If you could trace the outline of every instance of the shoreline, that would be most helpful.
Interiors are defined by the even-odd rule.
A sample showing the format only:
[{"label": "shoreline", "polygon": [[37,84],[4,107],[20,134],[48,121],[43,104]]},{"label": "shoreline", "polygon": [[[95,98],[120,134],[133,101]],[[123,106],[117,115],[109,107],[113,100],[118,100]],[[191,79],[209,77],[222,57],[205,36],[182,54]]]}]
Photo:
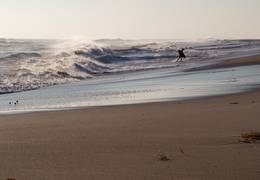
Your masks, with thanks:
[{"label": "shoreline", "polygon": [[206,70],[219,69],[230,68],[234,67],[245,66],[256,65],[260,65],[260,55],[255,55],[253,56],[248,56],[237,58],[235,58],[227,59],[222,62],[214,64],[198,67],[193,68],[185,70],[187,71],[185,72],[200,71]]},{"label": "shoreline", "polygon": [[[167,102],[117,106],[100,107],[65,111],[45,112],[0,116],[1,129],[0,134],[0,179],[11,177],[24,180],[33,179],[76,179],[95,179],[103,180],[123,179],[150,180],[165,179],[220,179],[227,180],[234,179],[238,180],[248,179],[257,180],[260,176],[259,168],[260,162],[260,143],[244,144],[238,142],[240,133],[251,131],[260,131],[259,111],[260,103],[260,89],[252,92],[178,102]],[[170,161],[161,161],[157,158],[162,154],[168,157]]]},{"label": "shoreline", "polygon": [[[6,179],[10,177],[21,180],[47,179],[51,180],[62,179],[85,179],[112,180],[116,179],[155,180],[161,179],[165,180],[180,179],[202,179],[242,180],[247,179],[258,180],[260,175],[259,169],[260,163],[260,143],[239,143],[240,133],[253,131],[260,132],[260,110],[260,89],[256,88],[246,92],[231,94],[202,97],[184,100],[135,104],[91,107],[85,107],[73,109],[0,115],[0,154],[1,158],[0,165],[0,179]],[[167,157],[168,161],[162,161],[160,157]]]},{"label": "shoreline", "polygon": [[[256,180],[260,179],[260,142],[250,143],[239,143],[240,133],[253,131],[260,132],[260,89],[256,88],[248,92],[233,94],[204,97],[199,97],[187,100],[121,105],[91,107],[56,111],[34,112],[18,114],[0,115],[0,179],[14,178],[21,180],[87,179],[108,180],[120,179],[151,180],[193,179],[206,180],[210,179],[235,180],[242,180],[247,179]],[[161,157],[166,157],[164,162]]]},{"label": "shoreline", "polygon": [[60,109],[48,109],[36,111],[28,111],[12,113],[9,114],[7,113],[0,114],[0,120],[1,122],[1,117],[15,116],[19,117],[21,115],[28,115],[39,114],[44,113],[42,114],[53,113],[59,113],[85,111],[92,110],[96,110],[106,108],[110,108],[131,107],[136,108],[139,106],[145,106],[173,104],[177,104],[190,103],[208,101],[214,101],[218,99],[231,98],[238,96],[249,96],[252,94],[260,94],[260,87],[256,87],[249,90],[241,92],[225,94],[221,95],[217,95],[203,96],[193,97],[185,99],[175,100],[169,100],[153,102],[145,102],[129,104],[125,104],[97,106],[87,106],[70,108]]},{"label": "shoreline", "polygon": [[253,93],[258,92],[260,92],[260,87],[256,87],[246,91],[240,92],[231,93],[222,95],[215,95],[205,96],[191,97],[186,99],[174,100],[169,100],[153,102],[145,102],[129,104],[118,104],[114,105],[94,106],[88,106],[78,107],[59,109],[45,109],[33,111],[21,111],[6,113],[0,114],[0,119],[2,115],[3,116],[18,116],[24,114],[24,115],[29,114],[45,113],[56,112],[61,112],[59,113],[65,112],[82,111],[92,109],[107,108],[112,107],[110,108],[133,106],[144,106],[148,105],[165,104],[171,103],[175,104],[186,103],[190,103],[198,101],[212,100],[220,98],[230,97],[240,95],[244,95]]},{"label": "shoreline", "polygon": [[[96,105],[68,107],[63,107],[57,108],[59,107],[47,108],[41,108],[33,110],[31,109],[23,110],[25,109],[14,109],[3,111],[1,112],[0,116],[3,115],[19,114],[39,112],[58,111],[66,111],[89,108],[93,108],[107,106],[122,106],[126,105],[143,104],[156,103],[174,101],[178,102],[185,101],[208,98],[235,94],[253,91],[259,88],[259,84],[255,84],[255,86],[253,85],[248,89],[241,89],[241,91],[236,91],[223,93],[207,95],[194,95],[194,97],[190,96],[191,97],[185,97],[185,96],[179,99],[178,98],[177,96],[172,98],[170,97],[163,99],[163,98],[155,100],[152,102],[147,101],[141,102],[131,102],[124,104],[119,104],[111,105],[113,104],[103,105]],[[226,60],[221,63],[208,66],[204,66],[200,67],[200,71],[213,69],[224,68],[228,68],[242,66],[255,65],[259,65],[260,63],[260,55],[256,56],[244,57],[241,58],[235,59],[230,59]]]}]

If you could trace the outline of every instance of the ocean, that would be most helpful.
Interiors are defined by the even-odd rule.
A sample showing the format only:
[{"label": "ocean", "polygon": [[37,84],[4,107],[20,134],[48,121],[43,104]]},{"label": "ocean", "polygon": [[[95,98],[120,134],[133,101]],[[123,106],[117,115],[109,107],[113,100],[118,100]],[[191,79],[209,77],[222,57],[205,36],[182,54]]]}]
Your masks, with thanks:
[{"label": "ocean", "polygon": [[[75,40],[33,40],[11,39],[0,39],[0,113],[8,113],[49,110],[66,109],[90,106],[98,106],[175,100],[240,92],[257,86],[260,82],[260,66],[248,66],[215,70],[195,71],[187,71],[193,68],[217,63],[227,59],[260,54],[260,40],[217,40],[213,39],[192,41],[176,40],[136,40],[104,39],[91,41]],[[187,58],[180,62],[176,62],[178,55],[177,50],[184,47]]]}]

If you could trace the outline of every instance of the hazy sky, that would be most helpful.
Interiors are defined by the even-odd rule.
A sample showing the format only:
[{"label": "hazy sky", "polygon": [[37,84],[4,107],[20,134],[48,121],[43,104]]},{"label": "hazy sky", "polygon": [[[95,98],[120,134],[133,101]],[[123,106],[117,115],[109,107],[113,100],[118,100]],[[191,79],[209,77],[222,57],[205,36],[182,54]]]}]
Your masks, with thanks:
[{"label": "hazy sky", "polygon": [[0,37],[19,38],[68,38],[83,37],[91,39],[102,38],[126,38],[130,39],[145,38],[170,38],[174,39],[219,38],[260,38],[260,0],[0,0]]}]

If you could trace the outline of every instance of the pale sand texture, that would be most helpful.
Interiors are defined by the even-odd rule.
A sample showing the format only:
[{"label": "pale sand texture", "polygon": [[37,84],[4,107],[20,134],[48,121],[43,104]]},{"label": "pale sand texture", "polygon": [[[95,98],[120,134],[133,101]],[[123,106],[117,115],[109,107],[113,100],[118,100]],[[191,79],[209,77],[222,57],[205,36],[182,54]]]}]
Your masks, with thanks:
[{"label": "pale sand texture", "polygon": [[[0,178],[13,177],[20,179],[99,179],[188,179],[260,179],[260,143],[244,144],[238,143],[238,137],[242,131],[253,130],[260,130],[260,91],[249,93],[182,102],[172,102],[95,108],[80,110],[53,112],[46,112],[6,116],[1,116],[0,125]],[[156,159],[160,151],[168,155],[172,161],[163,162]],[[179,148],[183,148],[184,154],[181,153]],[[237,101],[240,104],[229,104]]]}]

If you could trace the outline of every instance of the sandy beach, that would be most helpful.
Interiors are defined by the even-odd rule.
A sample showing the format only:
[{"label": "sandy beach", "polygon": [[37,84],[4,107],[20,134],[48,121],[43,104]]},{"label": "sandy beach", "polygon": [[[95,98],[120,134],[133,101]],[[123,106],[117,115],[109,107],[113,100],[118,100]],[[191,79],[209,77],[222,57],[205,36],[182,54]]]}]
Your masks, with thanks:
[{"label": "sandy beach", "polygon": [[[229,180],[234,179],[249,179],[256,180],[260,178],[260,142],[246,144],[239,142],[240,133],[250,131],[260,131],[260,90],[255,90],[250,92],[238,94],[184,101],[101,107],[96,107],[84,109],[52,112],[41,112],[0,116],[0,179],[11,177],[20,180],[67,179],[128,180],[146,180],[199,179]],[[248,58],[240,58],[241,65],[247,65]],[[158,156],[166,155],[169,161],[161,161]],[[235,66],[237,62],[226,61],[228,67]],[[254,58],[255,64],[259,63],[259,56]]]},{"label": "sandy beach", "polygon": [[256,56],[250,56],[246,57],[236,58],[226,60],[223,62],[218,63],[210,65],[204,66],[188,69],[188,71],[197,71],[213,69],[227,68],[241,66],[255,65],[259,65],[260,63],[260,56],[258,55],[254,55]]},{"label": "sandy beach", "polygon": [[0,36],[0,180],[260,180],[260,22],[260,0],[222,0],[218,1],[196,0],[133,0],[129,1],[115,0],[0,0],[0,17],[1,21]]}]

